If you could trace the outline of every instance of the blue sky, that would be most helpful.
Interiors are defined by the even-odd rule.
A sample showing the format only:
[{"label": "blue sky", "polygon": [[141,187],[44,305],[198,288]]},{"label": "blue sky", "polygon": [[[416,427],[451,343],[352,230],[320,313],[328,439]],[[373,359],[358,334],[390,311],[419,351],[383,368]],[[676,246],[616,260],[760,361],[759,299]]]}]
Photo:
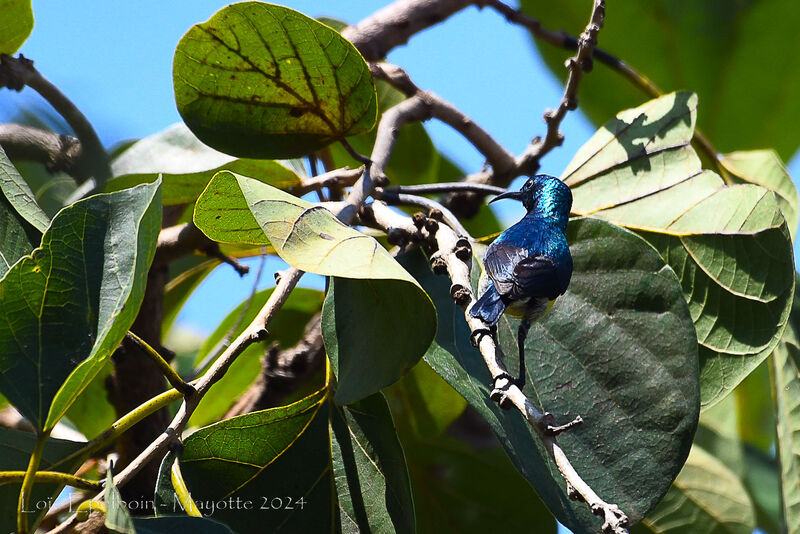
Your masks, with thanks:
[{"label": "blue sky", "polygon": [[[204,0],[113,2],[46,0],[34,0],[35,29],[20,51],[34,60],[40,71],[67,94],[90,119],[107,147],[126,139],[145,137],[161,130],[180,119],[173,100],[171,66],[175,45],[190,25],[204,21],[228,2]],[[543,109],[557,105],[563,89],[543,65],[526,34],[489,9],[468,8],[442,24],[414,37],[408,44],[393,51],[387,59],[403,67],[421,88],[432,90],[464,111],[513,153],[520,154],[531,138],[544,132]],[[241,280],[224,265],[202,285],[179,321],[204,334],[213,329],[221,317],[246,297],[252,282],[248,277]],[[344,0],[323,2],[311,0],[284,0],[284,4],[312,16],[327,15],[354,23],[388,3],[384,0]],[[569,113],[562,126],[566,139],[564,145],[550,153],[543,161],[542,172],[559,175],[577,149],[590,137],[594,130],[579,111]],[[426,125],[438,147],[468,171],[479,170],[483,162],[481,156],[448,127],[432,120]],[[5,91],[0,99],[0,121],[10,116],[20,106],[43,105],[34,93],[28,90],[18,94]],[[800,176],[800,159],[795,157],[790,166],[793,176]],[[320,288],[322,279],[306,276],[303,283]],[[520,213],[508,210],[500,214],[507,223]],[[268,261],[267,271],[281,267],[280,260]],[[270,285],[273,276],[266,272],[261,285]]]}]

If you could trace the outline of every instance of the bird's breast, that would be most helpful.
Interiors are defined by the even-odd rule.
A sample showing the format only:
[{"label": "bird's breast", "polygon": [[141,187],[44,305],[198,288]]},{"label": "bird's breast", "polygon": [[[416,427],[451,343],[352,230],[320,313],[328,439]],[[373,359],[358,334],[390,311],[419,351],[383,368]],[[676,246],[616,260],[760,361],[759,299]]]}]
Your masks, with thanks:
[{"label": "bird's breast", "polygon": [[546,314],[553,306],[555,299],[551,300],[545,297],[531,297],[513,301],[506,307],[505,313],[519,319],[526,317],[533,321],[537,320]]}]

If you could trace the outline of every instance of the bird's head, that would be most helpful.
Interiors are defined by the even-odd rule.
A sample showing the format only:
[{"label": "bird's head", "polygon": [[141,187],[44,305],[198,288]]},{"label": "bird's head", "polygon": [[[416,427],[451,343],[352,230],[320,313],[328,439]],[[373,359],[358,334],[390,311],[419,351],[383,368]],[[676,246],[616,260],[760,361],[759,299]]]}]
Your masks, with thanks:
[{"label": "bird's head", "polygon": [[509,191],[496,196],[491,202],[501,199],[509,198],[521,201],[528,212],[537,216],[556,219],[564,229],[566,226],[572,204],[572,195],[568,186],[558,178],[548,175],[540,174],[529,178],[520,191]]}]

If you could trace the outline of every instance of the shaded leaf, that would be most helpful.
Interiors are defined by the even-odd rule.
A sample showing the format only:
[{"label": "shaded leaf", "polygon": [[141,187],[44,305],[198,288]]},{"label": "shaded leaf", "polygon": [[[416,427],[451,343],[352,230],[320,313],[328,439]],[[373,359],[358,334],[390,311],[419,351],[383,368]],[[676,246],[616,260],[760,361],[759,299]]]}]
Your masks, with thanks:
[{"label": "shaded leaf", "polygon": [[777,201],[787,222],[792,238],[795,236],[798,224],[798,192],[788,172],[777,153],[772,150],[738,151],[720,156],[720,163],[738,180],[745,183],[753,183],[775,192]]},{"label": "shaded leaf", "polygon": [[368,396],[393,383],[414,366],[427,351],[436,332],[436,314],[429,297],[422,291],[409,291],[407,282],[398,280],[357,280],[333,277],[330,283],[323,307],[322,320],[323,341],[338,381],[335,398],[338,404],[347,404]]},{"label": "shaded leaf", "polygon": [[800,533],[800,316],[800,302],[795,298],[789,324],[780,343],[773,354],[773,389],[777,419],[777,451],[781,472],[781,487],[784,525],[790,533]]},{"label": "shaded leaf", "polygon": [[37,204],[30,187],[9,160],[0,146],[0,187],[6,199],[21,217],[40,232],[45,232],[50,224],[50,219],[42,211]]},{"label": "shaded leaf", "polygon": [[172,466],[176,458],[176,453],[172,450],[168,450],[160,464],[155,486],[154,499],[153,503],[154,513],[155,517],[163,517],[173,515],[187,515],[176,494],[171,479]]},{"label": "shaded leaf", "polygon": [[[529,381],[524,390],[533,402],[565,423],[580,414],[585,423],[559,436],[559,442],[582,478],[606,501],[617,503],[634,523],[658,503],[683,465],[696,427],[699,407],[695,335],[677,278],[656,252],[637,235],[596,219],[571,220],[567,234],[575,267],[568,292],[557,300],[550,313],[531,328],[525,350]],[[583,504],[567,499],[564,482],[531,426],[515,411],[502,411],[488,398],[491,378],[481,357],[471,344],[463,312],[451,303],[448,280],[434,276],[419,257],[412,270],[438,305],[440,330],[425,360],[478,410],[488,422],[513,461],[561,523],[576,532],[600,532],[601,521]],[[516,321],[505,316],[498,325],[499,342],[511,374],[517,373]],[[475,284],[480,270],[476,264],[472,269]]]},{"label": "shaded leaf", "polygon": [[[321,308],[324,296],[321,291],[305,288],[295,288],[281,308],[271,321],[267,339],[260,343],[253,343],[238,356],[220,380],[215,383],[204,397],[191,417],[190,424],[198,426],[206,425],[220,419],[257,378],[262,370],[261,356],[265,354],[267,347],[277,342],[282,349],[290,347],[299,341],[308,322]],[[256,293],[246,310],[247,300],[241,303],[224,318],[215,330],[206,340],[196,356],[195,366],[204,360],[227,338],[232,341],[251,323],[275,289],[271,288]]]},{"label": "shaded leaf", "polygon": [[289,8],[260,2],[243,2],[224,7],[206,22],[192,27],[177,45],[173,66],[173,80],[179,112],[190,129],[204,142],[224,152],[243,157],[274,158],[302,156],[327,145],[336,139],[370,130],[374,125],[377,111],[375,87],[368,66],[355,47],[331,28]]},{"label": "shaded leaf", "polygon": [[[202,513],[211,514],[239,531],[300,532],[344,530],[413,532],[413,515],[407,516],[412,508],[402,453],[384,400],[378,395],[359,405],[359,410],[349,407],[339,408],[330,402],[327,388],[323,389],[291,405],[238,416],[201,429],[186,438],[181,461],[182,471],[193,498]],[[250,508],[212,508],[213,504],[227,499],[250,504]]]},{"label": "shaded leaf", "polygon": [[200,284],[221,262],[193,256],[191,258],[196,264],[183,270],[166,284],[164,295],[163,310],[162,331],[168,332],[185,304],[194,291]]},{"label": "shaded leaf", "polygon": [[[511,462],[491,431],[474,411],[464,411],[466,401],[422,360],[410,372],[384,392],[391,407],[394,422],[404,450],[411,480],[418,531],[423,532],[461,532],[530,531],[534,525],[536,534],[556,534],[556,521],[530,485]],[[460,416],[459,430],[445,430]]]},{"label": "shaded leaf", "polygon": [[[800,110],[800,102],[788,88],[800,85],[800,43],[794,22],[800,14],[800,5],[790,0],[768,0],[735,2],[696,2],[692,0],[620,0],[607,18],[599,39],[599,46],[620,58],[653,81],[665,92],[689,87],[700,95],[702,110],[699,126],[720,152],[773,146],[785,161],[792,157],[800,144],[800,133],[795,126]],[[595,61],[597,67],[581,83],[581,93],[592,97],[581,99],[581,108],[595,124],[601,124],[619,110],[637,105],[645,99],[643,93],[617,72]],[[556,4],[543,0],[520,0],[521,7],[548,28],[564,30],[577,37],[587,25],[591,5],[581,0],[565,0]],[[548,67],[560,79],[567,77],[564,61],[572,52],[537,43]]]},{"label": "shaded leaf", "polygon": [[107,359],[104,364],[87,386],[75,399],[65,414],[67,418],[87,439],[93,439],[112,425],[118,418],[114,407],[110,402],[108,389],[105,382],[114,370],[113,363]]},{"label": "shaded leaf", "polygon": [[104,499],[106,504],[105,525],[110,531],[120,534],[136,534],[136,529],[126,504],[122,499],[119,491],[113,481],[113,469],[109,468],[106,473],[105,494]]},{"label": "shaded leaf", "polygon": [[700,162],[690,144],[696,113],[697,98],[693,93],[681,92],[663,96],[636,108],[623,111],[599,130],[578,152],[561,176],[574,192],[573,212],[596,217],[640,231],[677,273],[687,298],[700,345],[701,393],[703,406],[709,406],[726,395],[772,351],[785,325],[794,288],[792,246],[788,230],[774,195],[768,190],[752,184],[726,185],[715,173],[701,169]]},{"label": "shaded leaf", "polygon": [[42,245],[17,263],[0,281],[0,387],[4,395],[40,430],[50,430],[103,366],[134,320],[143,296],[148,269],[154,255],[161,219],[159,187],[158,183],[110,194],[91,197],[62,210],[42,238]]},{"label": "shaded leaf", "polygon": [[632,532],[637,533],[708,533],[723,532],[735,534],[752,534],[755,525],[752,503],[738,478],[721,462],[701,448],[694,446],[682,470],[660,504]]},{"label": "shaded leaf", "polygon": [[354,533],[369,532],[390,534],[397,532],[411,533],[416,532],[414,506],[404,455],[393,426],[391,414],[384,398],[379,393],[344,408],[332,406],[330,421],[334,483],[338,501],[341,531]]},{"label": "shaded leaf", "polygon": [[[19,258],[29,253],[39,244],[41,237],[41,232],[35,224],[41,225],[38,217],[32,216],[34,210],[38,208],[33,200],[28,201],[30,192],[26,184],[0,147],[0,278],[4,275]],[[30,207],[28,219],[23,215],[26,211],[26,206]]]},{"label": "shaded leaf", "polygon": [[3,13],[3,17],[0,21],[0,54],[12,54],[16,52],[28,37],[33,29],[34,21],[32,9],[30,0],[0,0],[0,13]]},{"label": "shaded leaf", "polygon": [[163,205],[171,205],[193,203],[217,171],[224,169],[250,176],[281,189],[290,189],[300,185],[300,179],[294,171],[280,162],[269,160],[239,159],[217,151],[205,145],[181,122],[163,131],[136,142],[111,163],[114,178],[106,183],[106,191],[114,191],[147,182],[154,182],[161,174]]},{"label": "shaded leaf", "polygon": [[[36,442],[36,436],[32,433],[0,427],[0,471],[22,471],[26,470]],[[0,532],[15,532],[17,527],[15,511],[22,483],[0,484],[0,502],[5,513],[0,514]],[[49,438],[45,444],[39,470],[51,470],[53,465],[83,447],[85,443]],[[57,484],[35,484],[32,491],[29,508],[32,512],[28,524],[34,524],[36,519],[50,509],[62,487]],[[77,460],[68,465],[62,465],[57,468],[61,471],[72,473],[79,467],[81,461]]]},{"label": "shaded leaf", "polygon": [[194,534],[233,534],[233,531],[226,525],[208,518],[190,517],[176,516],[178,517],[138,518],[133,518],[133,524],[136,529],[136,534],[173,534],[177,532],[191,532]]}]

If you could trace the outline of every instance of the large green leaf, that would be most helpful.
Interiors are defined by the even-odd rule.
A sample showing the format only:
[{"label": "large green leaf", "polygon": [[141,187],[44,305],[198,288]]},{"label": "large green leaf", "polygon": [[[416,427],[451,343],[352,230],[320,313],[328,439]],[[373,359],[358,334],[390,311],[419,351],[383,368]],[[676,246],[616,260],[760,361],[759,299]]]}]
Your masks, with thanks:
[{"label": "large green leaf", "polygon": [[123,500],[119,491],[113,481],[113,471],[110,467],[106,472],[105,495],[106,510],[105,515],[105,525],[111,532],[119,534],[136,534],[136,529],[126,504]]},{"label": "large green leaf", "polygon": [[4,275],[13,264],[22,256],[29,253],[39,244],[42,232],[47,228],[49,221],[38,207],[29,188],[15,167],[11,163],[0,146],[0,278]]},{"label": "large green leaf", "polygon": [[666,95],[633,109],[623,111],[601,128],[577,153],[561,177],[574,191],[573,213],[597,217],[638,231],[656,247],[681,280],[695,325],[700,348],[702,403],[708,407],[726,395],[769,354],[776,344],[786,323],[794,287],[792,245],[787,226],[773,192],[753,184],[726,185],[714,172],[702,170],[699,159],[690,145],[696,114],[697,97],[691,93],[681,92]]},{"label": "large green leaf", "polygon": [[269,160],[239,159],[217,151],[204,144],[182,123],[178,123],[161,132],[141,140],[134,144],[113,161],[111,165],[114,178],[106,184],[106,191],[114,191],[146,182],[154,182],[161,174],[163,205],[169,205],[193,203],[217,171],[225,169],[252,177],[282,189],[290,189],[300,185],[300,179],[294,171],[280,162]]},{"label": "large green leaf", "polygon": [[[0,471],[24,471],[27,467],[36,442],[36,436],[32,433],[0,427]],[[0,485],[0,504],[4,512],[0,515],[0,532],[15,532],[17,524],[15,511],[20,490],[21,483]],[[29,524],[34,524],[34,518],[46,512],[52,507],[61,488],[58,484],[35,484],[29,502],[30,517]],[[84,443],[48,438],[45,444],[39,470],[48,470],[56,463],[83,447]],[[60,471],[72,473],[82,463],[78,460],[68,465],[59,466]]]},{"label": "large green leaf", "polygon": [[93,439],[111,426],[118,417],[115,409],[110,400],[107,381],[114,369],[113,362],[109,358],[96,375],[75,399],[65,414],[67,418],[87,439]]},{"label": "large green leaf", "polygon": [[742,151],[725,154],[720,157],[720,162],[734,179],[746,183],[754,183],[774,192],[779,205],[786,220],[793,239],[797,230],[799,205],[798,193],[790,175],[777,153],[773,150],[754,150],[752,151]]},{"label": "large green leaf", "polygon": [[0,13],[4,14],[0,22],[0,54],[14,54],[24,42],[30,34],[33,28],[34,22],[33,14],[30,0],[0,0]]},{"label": "large green leaf", "polygon": [[800,532],[800,303],[800,299],[795,298],[789,324],[780,343],[773,354],[773,389],[777,419],[777,453],[780,464],[783,513],[784,522],[788,531],[793,534]]},{"label": "large green leaf", "polygon": [[712,533],[751,534],[755,526],[753,508],[747,493],[738,478],[720,461],[699,447],[693,447],[684,467],[660,504],[633,532],[638,534],[695,533]]},{"label": "large green leaf", "polygon": [[375,122],[377,111],[375,86],[366,63],[354,46],[329,27],[289,8],[260,2],[243,2],[224,7],[206,22],[192,27],[177,45],[173,67],[173,81],[178,108],[185,122],[202,141],[224,152],[243,157],[274,158],[302,156],[327,145],[337,139],[371,130]]},{"label": "large green leaf", "polygon": [[[800,144],[800,132],[795,126],[800,107],[792,89],[800,84],[800,44],[794,22],[800,15],[800,5],[792,0],[747,0],[739,2],[697,2],[693,0],[619,0],[610,8],[599,38],[600,46],[628,63],[666,91],[690,88],[699,94],[703,108],[699,125],[718,149],[724,152],[742,149],[774,147],[784,160],[788,160]],[[643,93],[622,76],[596,61],[597,67],[581,83],[581,109],[597,124],[601,124],[619,110],[639,104],[644,100]],[[576,36],[587,26],[591,5],[582,0],[566,0],[555,3],[544,0],[520,0],[521,7],[548,28],[563,29]],[[564,64],[565,57],[575,54],[543,43],[538,46],[548,66],[562,80],[567,74]]]},{"label": "large green leaf", "polygon": [[[597,219],[579,219],[569,222],[568,235],[575,268],[568,292],[557,300],[550,313],[531,328],[525,348],[528,382],[524,389],[530,400],[565,423],[580,414],[585,423],[559,436],[560,443],[580,475],[604,500],[618,504],[634,523],[656,505],[679,472],[688,453],[697,422],[699,402],[695,335],[676,275],[644,240],[628,231]],[[446,278],[434,276],[420,258],[409,258],[406,264],[432,296],[440,316],[436,341],[424,359],[475,407],[488,422],[515,463],[559,521],[575,532],[600,532],[601,521],[583,504],[568,500],[564,482],[533,429],[516,411],[502,411],[489,398],[491,378],[481,357],[471,345],[463,312],[452,303]],[[499,341],[511,373],[517,373],[516,320],[504,317],[498,325]],[[472,268],[475,284],[480,267]]]},{"label": "large green leaf", "polygon": [[19,261],[0,281],[0,391],[40,430],[50,430],[103,366],[134,320],[143,296],[148,269],[154,255],[161,220],[160,187],[159,182],[115,193],[95,196],[81,201],[61,211],[43,237],[41,246]]},{"label": "large green leaf", "polygon": [[344,225],[326,209],[254,180],[227,172],[220,172],[209,184],[196,203],[194,221],[213,240],[262,244],[269,241],[284,260],[302,270],[335,277],[323,310],[323,338],[338,378],[336,398],[339,403],[348,403],[365,397],[392,383],[421,358],[433,338],[436,327],[435,312],[429,298],[416,282],[375,239]]},{"label": "large green leaf", "polygon": [[[220,380],[215,383],[203,398],[190,419],[190,424],[198,426],[207,425],[221,418],[235,402],[257,378],[262,370],[261,356],[265,354],[265,347],[277,342],[282,350],[290,347],[299,341],[310,318],[320,310],[324,298],[322,292],[305,288],[295,288],[280,310],[270,322],[270,334],[264,342],[252,344],[239,355]],[[256,293],[248,305],[248,299],[241,303],[225,317],[199,350],[196,359],[196,365],[206,359],[212,350],[219,347],[224,338],[234,339],[251,323],[275,289],[271,288]]]},{"label": "large green leaf", "polygon": [[394,422],[404,450],[411,480],[418,531],[423,532],[528,532],[535,526],[535,534],[556,534],[557,528],[555,520],[527,481],[513,465],[497,440],[476,420],[479,416],[470,410],[465,412],[466,401],[425,362],[421,361],[410,372],[384,392],[391,407]]},{"label": "large green leaf", "polygon": [[335,398],[339,404],[347,404],[370,395],[393,383],[414,366],[427,351],[436,332],[436,314],[429,297],[422,291],[409,291],[406,281],[365,279],[359,280],[333,277],[324,302],[322,317],[322,330],[325,347],[338,381]]},{"label": "large green leaf", "polygon": [[[385,402],[379,394],[363,401],[356,406],[339,408],[330,401],[327,388],[323,389],[291,405],[238,416],[201,429],[186,438],[180,462],[185,480],[200,511],[226,522],[240,532],[260,531],[273,532],[310,532],[338,530],[349,532],[414,532],[413,507],[403,455]],[[211,509],[211,504],[231,500],[244,504],[236,509]]]}]

